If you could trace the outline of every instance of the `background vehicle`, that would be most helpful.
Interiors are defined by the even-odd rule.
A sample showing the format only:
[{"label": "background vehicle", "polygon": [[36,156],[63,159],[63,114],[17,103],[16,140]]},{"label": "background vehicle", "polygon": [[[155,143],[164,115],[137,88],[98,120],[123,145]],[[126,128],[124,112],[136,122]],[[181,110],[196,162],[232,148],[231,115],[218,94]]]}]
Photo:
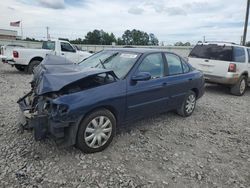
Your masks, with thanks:
[{"label": "background vehicle", "polygon": [[[10,64],[13,60],[13,50],[16,49],[21,48],[25,48],[25,47],[21,45],[11,44],[7,44],[9,45],[1,46],[0,51],[0,62],[7,63],[9,60]],[[17,67],[19,68],[18,65]]]},{"label": "background vehicle", "polygon": [[230,86],[231,92],[232,94],[240,96],[244,94],[248,85],[250,81],[249,73],[250,71],[250,49],[246,47],[234,44],[235,43],[211,42],[207,42],[205,43],[198,43],[193,49],[190,53],[188,60],[191,65],[204,73],[204,75],[206,82],[214,83],[223,84]]},{"label": "background vehicle", "polygon": [[202,96],[204,92],[204,83],[203,74],[192,67],[180,57],[178,55],[160,50],[129,48],[105,50],[97,53],[78,64],[67,63],[62,66],[62,62],[59,57],[47,56],[40,66],[35,69],[34,79],[32,83],[32,91],[18,101],[19,105],[31,127],[35,127],[35,139],[42,139],[49,133],[57,140],[66,145],[72,145],[76,144],[81,150],[88,153],[101,151],[109,145],[114,135],[117,126],[127,125],[128,123],[141,118],[151,116],[155,114],[171,110],[177,110],[178,114],[185,117],[189,116],[193,113],[196,104],[196,100]]},{"label": "background vehicle", "polygon": [[91,55],[90,53],[82,51],[77,51],[68,41],[62,40],[56,40],[52,41],[44,41],[42,45],[42,49],[17,49],[13,49],[13,59],[12,61],[8,61],[8,63],[15,66],[18,70],[23,71],[25,70],[28,73],[32,73],[34,68],[44,59],[46,55],[50,54],[64,57],[75,63],[77,63],[81,61]]}]

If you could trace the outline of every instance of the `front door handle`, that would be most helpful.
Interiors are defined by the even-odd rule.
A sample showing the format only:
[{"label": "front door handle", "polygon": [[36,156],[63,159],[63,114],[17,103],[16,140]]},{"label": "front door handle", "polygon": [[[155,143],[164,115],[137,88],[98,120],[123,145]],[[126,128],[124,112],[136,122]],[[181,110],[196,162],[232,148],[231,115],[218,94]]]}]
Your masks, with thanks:
[{"label": "front door handle", "polygon": [[64,53],[61,53],[61,55],[64,55]]},{"label": "front door handle", "polygon": [[162,84],[163,87],[167,86],[167,83],[165,82],[163,83]]}]

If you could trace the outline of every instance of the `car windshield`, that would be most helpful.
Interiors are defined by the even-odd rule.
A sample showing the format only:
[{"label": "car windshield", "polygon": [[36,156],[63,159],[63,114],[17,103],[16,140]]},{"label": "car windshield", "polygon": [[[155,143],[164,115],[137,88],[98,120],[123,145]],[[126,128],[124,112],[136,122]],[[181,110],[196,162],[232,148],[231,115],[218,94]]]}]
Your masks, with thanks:
[{"label": "car windshield", "polygon": [[53,41],[44,41],[42,45],[42,49],[55,50],[55,42]]},{"label": "car windshield", "polygon": [[110,50],[104,50],[93,55],[81,62],[80,63],[79,65],[84,67],[101,68],[108,69],[114,71],[117,77],[121,79],[124,78],[135,63],[139,57],[140,55],[139,53],[131,52],[122,52]]}]

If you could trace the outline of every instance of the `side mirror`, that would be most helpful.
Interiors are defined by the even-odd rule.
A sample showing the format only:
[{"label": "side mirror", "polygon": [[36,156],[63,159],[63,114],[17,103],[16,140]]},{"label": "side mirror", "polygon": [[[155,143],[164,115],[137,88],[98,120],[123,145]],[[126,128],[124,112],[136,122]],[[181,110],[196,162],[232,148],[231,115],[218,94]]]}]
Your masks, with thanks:
[{"label": "side mirror", "polygon": [[140,81],[146,81],[151,79],[151,74],[148,72],[139,72],[137,75],[133,76],[132,77],[132,81],[137,81],[135,82]]}]

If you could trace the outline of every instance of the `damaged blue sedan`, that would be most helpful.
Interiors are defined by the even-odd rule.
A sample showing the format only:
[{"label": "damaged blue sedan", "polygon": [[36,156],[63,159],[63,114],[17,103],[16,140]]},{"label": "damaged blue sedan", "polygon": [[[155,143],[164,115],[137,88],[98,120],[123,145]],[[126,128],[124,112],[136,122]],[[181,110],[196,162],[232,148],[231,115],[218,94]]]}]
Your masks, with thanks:
[{"label": "damaged blue sedan", "polygon": [[204,81],[203,74],[199,71],[195,69],[182,58],[176,54],[160,50],[128,48],[121,49],[110,49],[104,50],[95,54],[78,64],[74,64],[66,59],[60,57],[48,55],[40,65],[35,69],[33,81],[31,83],[32,90],[26,95],[18,100],[21,111],[22,119],[21,124],[24,129],[30,128],[34,129],[34,136],[37,141],[49,137],[54,138],[59,145],[67,146],[76,145],[78,148],[87,153],[99,152],[106,148],[111,142],[118,127],[126,125],[138,119],[159,113],[174,110],[182,116],[186,117],[191,115],[195,109],[196,101],[204,94]]}]

